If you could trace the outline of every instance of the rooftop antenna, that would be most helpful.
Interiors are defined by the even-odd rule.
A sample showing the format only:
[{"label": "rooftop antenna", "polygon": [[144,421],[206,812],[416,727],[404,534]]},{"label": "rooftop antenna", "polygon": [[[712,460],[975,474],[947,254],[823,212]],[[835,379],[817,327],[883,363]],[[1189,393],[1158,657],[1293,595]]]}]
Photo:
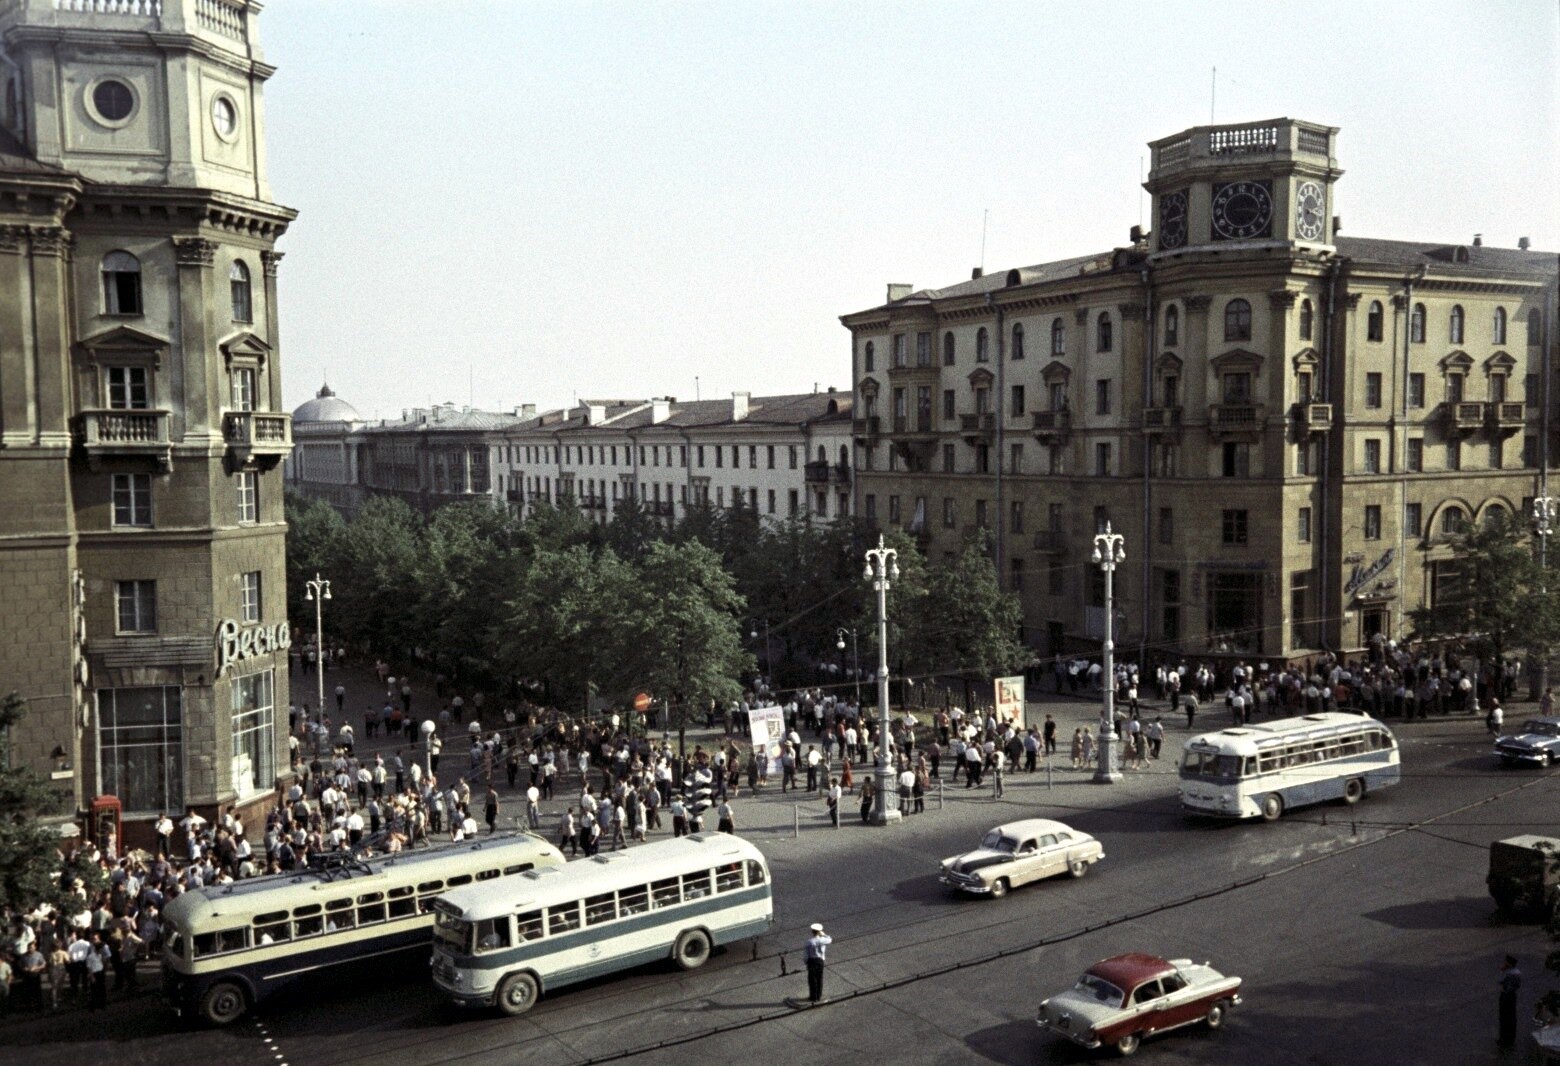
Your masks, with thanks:
[{"label": "rooftop antenna", "polygon": [[1213,65],[1212,72],[1212,78],[1210,96],[1210,125],[1215,122],[1216,87],[1217,81],[1217,68]]},{"label": "rooftop antenna", "polygon": [[979,263],[983,274],[986,251],[987,231],[987,224],[989,216],[989,209],[983,209],[982,233]]},{"label": "rooftop antenna", "polygon": [[701,398],[700,389],[700,379],[696,374],[695,379],[696,402]]}]

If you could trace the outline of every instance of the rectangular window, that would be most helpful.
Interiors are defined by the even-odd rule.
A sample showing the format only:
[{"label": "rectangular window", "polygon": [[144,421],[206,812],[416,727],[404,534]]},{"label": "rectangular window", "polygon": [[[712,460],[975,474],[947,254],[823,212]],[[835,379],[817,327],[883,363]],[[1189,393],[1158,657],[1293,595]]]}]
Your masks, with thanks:
[{"label": "rectangular window", "polygon": [[982,529],[987,528],[988,524],[987,500],[979,499],[975,501],[975,521],[976,527]]},{"label": "rectangular window", "polygon": [[1015,443],[1010,445],[1010,458],[1009,471],[1013,473],[1023,473],[1023,449],[1024,447],[1022,443]]},{"label": "rectangular window", "polygon": [[1502,469],[1504,465],[1504,439],[1496,438],[1489,441],[1489,465],[1491,469]]},{"label": "rectangular window", "polygon": [[251,524],[258,521],[258,495],[259,473],[252,471],[242,471],[235,475],[235,483],[238,521],[243,524]]},{"label": "rectangular window", "polygon": [[1296,474],[1302,476],[1310,476],[1316,473],[1315,456],[1312,442],[1308,441],[1296,446]]},{"label": "rectangular window", "polygon": [[704,468],[705,462],[704,445],[697,445],[695,449],[696,461],[697,468]]},{"label": "rectangular window", "polygon": [[240,620],[247,624],[260,623],[263,613],[261,581],[262,577],[261,571],[244,572],[240,576]]},{"label": "rectangular window", "polygon": [[1224,442],[1222,452],[1222,464],[1221,469],[1223,477],[1249,477],[1250,457],[1250,445],[1238,442]]},{"label": "rectangular window", "polygon": [[1010,415],[1019,418],[1025,414],[1025,387],[1021,385],[1012,385],[1011,390]]},{"label": "rectangular window", "polygon": [[1423,438],[1414,437],[1406,439],[1405,458],[1405,465],[1407,470],[1411,472],[1421,472],[1423,468],[1423,455],[1424,443]]},{"label": "rectangular window", "polygon": [[1366,505],[1364,509],[1364,540],[1379,540],[1382,534],[1381,525],[1381,505]]},{"label": "rectangular window", "polygon": [[789,468],[793,470],[798,469],[798,454],[796,445],[788,446]]},{"label": "rectangular window", "polygon": [[868,493],[864,495],[863,501],[864,505],[864,516],[869,525],[875,524],[877,520],[877,513],[876,498],[875,494]]},{"label": "rectangular window", "polygon": [[714,452],[715,468],[724,468],[724,451],[723,447],[719,445],[714,445]]},{"label": "rectangular window", "polygon": [[1241,509],[1225,509],[1222,513],[1222,542],[1226,545],[1245,545],[1248,541],[1248,511]]},{"label": "rectangular window", "polygon": [[118,527],[150,527],[153,523],[151,489],[151,474],[116,474],[111,476],[113,507],[113,526]]},{"label": "rectangular window", "polygon": [[1104,506],[1100,505],[1096,505],[1093,509],[1093,519],[1094,529],[1096,534],[1105,533],[1110,522],[1108,509]]},{"label": "rectangular window", "polygon": [[124,634],[156,633],[156,582],[151,580],[116,581],[117,632]]},{"label": "rectangular window", "polygon": [[956,525],[956,505],[954,499],[945,497],[942,502],[942,523],[945,528],[954,528]]},{"label": "rectangular window", "polygon": [[749,446],[749,469],[759,469],[758,454],[758,450],[756,445]]},{"label": "rectangular window", "polygon": [[146,409],[150,407],[150,395],[147,369],[141,367],[109,367],[106,371],[108,406],[113,409]]},{"label": "rectangular window", "polygon": [[900,499],[899,495],[890,495],[888,498],[888,521],[892,524],[900,524],[902,519]]},{"label": "rectangular window", "polygon": [[1010,590],[1017,592],[1022,591],[1024,574],[1023,565],[1023,558],[1013,556],[1010,560]]},{"label": "rectangular window", "polygon": [[1161,507],[1159,511],[1158,538],[1160,544],[1169,545],[1173,543],[1174,532],[1173,509],[1168,507]]},{"label": "rectangular window", "polygon": [[776,469],[776,446],[772,445],[766,446],[767,464],[768,469]]},{"label": "rectangular window", "polygon": [[1111,410],[1111,379],[1098,379],[1096,383],[1096,415],[1109,415]]},{"label": "rectangular window", "polygon": [[893,334],[892,341],[892,367],[897,368],[904,368],[906,364],[906,334]]},{"label": "rectangular window", "polygon": [[956,465],[956,457],[955,444],[947,443],[942,446],[942,468],[944,472],[955,473]]},{"label": "rectangular window", "polygon": [[1408,375],[1408,407],[1414,409],[1422,409],[1425,405],[1425,374],[1416,372]]},{"label": "rectangular window", "polygon": [[984,474],[990,472],[990,446],[985,444],[976,445],[975,452],[975,460],[976,472]]},{"label": "rectangular window", "polygon": [[1110,443],[1102,442],[1096,444],[1095,451],[1095,476],[1109,476],[1111,472],[1111,457],[1112,447]]},{"label": "rectangular window", "polygon": [[789,508],[788,513],[791,517],[796,517],[799,513],[800,508],[799,495],[799,490],[793,488],[788,491],[788,504]]},{"label": "rectangular window", "polygon": [[1061,563],[1053,557],[1047,563],[1047,594],[1054,596],[1064,595],[1065,589],[1065,572]]},{"label": "rectangular window", "polygon": [[1373,409],[1380,408],[1382,404],[1382,374],[1378,372],[1370,372],[1366,374],[1365,391],[1365,407]]},{"label": "rectangular window", "polygon": [[1461,471],[1461,441],[1454,440],[1447,443],[1446,458],[1446,470],[1451,471]]},{"label": "rectangular window", "polygon": [[1022,534],[1024,530],[1024,501],[1011,501],[1010,506],[1010,531],[1015,534]]},{"label": "rectangular window", "polygon": [[1300,507],[1297,513],[1297,539],[1299,543],[1310,543],[1312,539],[1312,507]]},{"label": "rectangular window", "polygon": [[126,812],[175,812],[183,809],[181,691],[178,687],[99,689],[96,694],[101,792],[117,796]]},{"label": "rectangular window", "polygon": [[267,670],[236,678],[231,682],[232,738],[232,783],[241,798],[272,790],[276,784],[276,759],[277,739],[274,706],[274,670]]},{"label": "rectangular window", "polygon": [[956,415],[956,398],[955,391],[951,389],[947,389],[943,391],[942,416],[945,421],[951,421],[955,419]]},{"label": "rectangular window", "polygon": [[773,516],[776,512],[776,489],[769,489],[767,492],[767,513]]},{"label": "rectangular window", "polygon": [[1527,468],[1533,468],[1539,466],[1539,437],[1531,434],[1523,436],[1522,465]]},{"label": "rectangular window", "polygon": [[918,332],[916,339],[916,367],[929,367],[931,363],[931,332]]},{"label": "rectangular window", "polygon": [[255,370],[248,368],[237,368],[231,371],[231,400],[232,408],[237,411],[254,411],[257,406],[257,380]]},{"label": "rectangular window", "polygon": [[1368,439],[1363,442],[1364,446],[1364,456],[1363,469],[1365,473],[1381,473],[1381,441],[1374,439]]},{"label": "rectangular window", "polygon": [[1407,502],[1404,508],[1404,537],[1421,537],[1423,532],[1422,513],[1422,504],[1418,502]]}]

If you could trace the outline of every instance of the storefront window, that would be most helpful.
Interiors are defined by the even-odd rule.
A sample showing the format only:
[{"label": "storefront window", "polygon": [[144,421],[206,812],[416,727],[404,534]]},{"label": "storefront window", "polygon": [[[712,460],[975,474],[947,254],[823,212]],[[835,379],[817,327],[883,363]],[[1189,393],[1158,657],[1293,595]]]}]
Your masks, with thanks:
[{"label": "storefront window", "polygon": [[126,813],[177,811],[183,809],[181,715],[181,690],[176,687],[103,689],[97,692],[99,728],[99,752],[102,792],[119,797]]},{"label": "storefront window", "polygon": [[233,786],[241,798],[272,789],[275,781],[275,753],[276,747],[273,684],[274,671],[268,670],[235,678],[231,683],[233,748],[232,763]]}]

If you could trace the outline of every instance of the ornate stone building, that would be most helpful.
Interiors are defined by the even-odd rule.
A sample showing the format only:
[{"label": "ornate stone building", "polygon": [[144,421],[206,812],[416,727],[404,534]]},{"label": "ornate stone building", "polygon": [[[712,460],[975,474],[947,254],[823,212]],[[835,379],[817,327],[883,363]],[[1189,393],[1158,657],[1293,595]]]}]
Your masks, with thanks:
[{"label": "ornate stone building", "polygon": [[11,0],[0,6],[0,499],[0,616],[8,622],[0,650],[0,692],[15,690],[28,700],[29,713],[13,738],[17,759],[46,772],[78,810],[99,793],[118,796],[133,827],[165,810],[263,804],[286,769],[287,670],[281,461],[291,449],[290,416],[277,412],[281,395],[274,246],[296,214],[272,202],[265,177],[262,88],[274,69],[263,61],[256,36],[259,5],[237,0],[113,0],[87,5]]},{"label": "ornate stone building", "polygon": [[1106,253],[983,275],[937,290],[891,285],[884,305],[842,317],[852,336],[858,505],[866,518],[911,529],[934,556],[950,553],[972,525],[995,531],[995,565],[1024,602],[1026,638],[1043,653],[1096,649],[1104,624],[1103,577],[1090,560],[1093,535],[1108,522],[1126,537],[1128,562],[1116,570],[1117,640],[1126,654],[1293,658],[1406,634],[1408,612],[1457,586],[1446,538],[1498,510],[1527,509],[1554,456],[1556,256],[1519,249],[1344,237],[1335,212],[1336,128],[1281,120],[1194,128],[1151,144],[1154,231]]}]

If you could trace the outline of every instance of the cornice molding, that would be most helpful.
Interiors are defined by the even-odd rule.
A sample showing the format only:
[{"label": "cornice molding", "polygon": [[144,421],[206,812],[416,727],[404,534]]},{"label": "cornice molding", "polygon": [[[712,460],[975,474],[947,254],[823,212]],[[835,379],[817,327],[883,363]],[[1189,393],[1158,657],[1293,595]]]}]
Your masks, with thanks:
[{"label": "cornice molding", "polygon": [[70,233],[61,227],[53,226],[29,226],[29,238],[32,251],[35,255],[68,258],[73,239]]},{"label": "cornice molding", "polygon": [[171,237],[175,250],[175,259],[178,266],[210,268],[214,265],[216,252],[218,247],[217,242],[201,237]]}]

